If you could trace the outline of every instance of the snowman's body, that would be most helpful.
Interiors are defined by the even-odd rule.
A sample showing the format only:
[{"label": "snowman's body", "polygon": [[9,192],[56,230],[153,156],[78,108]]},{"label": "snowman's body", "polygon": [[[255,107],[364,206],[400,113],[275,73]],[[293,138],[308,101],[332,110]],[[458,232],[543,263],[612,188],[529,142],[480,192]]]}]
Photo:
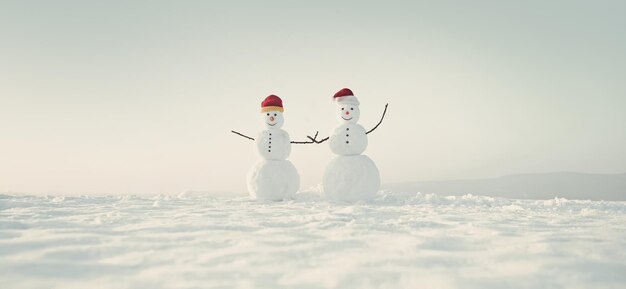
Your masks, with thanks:
[{"label": "snowman's body", "polygon": [[288,160],[275,160],[263,159],[256,163],[250,170],[247,176],[247,180],[248,190],[251,196],[257,199],[277,201],[290,198],[296,193],[299,188],[299,175],[293,164]]},{"label": "snowman's body", "polygon": [[[296,193],[299,188],[300,180],[299,174],[293,164],[288,160],[291,150],[291,141],[287,132],[279,128],[282,124],[282,114],[274,116],[278,119],[275,123],[273,117],[271,122],[266,122],[267,129],[262,131],[255,140],[256,144],[257,150],[262,159],[251,168],[247,176],[247,185],[249,193],[252,197],[259,199],[276,201],[290,198]],[[272,128],[272,122],[277,128]]]},{"label": "snowman's body", "polygon": [[358,124],[347,123],[339,126],[331,133],[329,141],[331,150],[334,154],[341,155],[358,155],[363,153],[367,147],[368,141],[365,128]]},{"label": "snowman's body", "polygon": [[323,177],[323,187],[326,198],[330,200],[348,202],[365,201],[374,198],[380,186],[380,181],[379,172],[374,162],[366,155],[338,155],[327,165],[325,173]]},{"label": "snowman's body", "polygon": [[338,201],[352,202],[369,200],[374,198],[380,186],[380,177],[378,169],[373,161],[367,156],[362,154],[365,150],[368,143],[366,130],[362,126],[357,123],[359,115],[358,102],[354,103],[339,103],[339,116],[343,119],[343,123],[334,130],[329,139],[330,148],[333,153],[337,155],[327,166],[323,178],[323,185],[324,193],[327,199]]},{"label": "snowman's body", "polygon": [[285,131],[281,129],[270,129],[260,132],[256,140],[257,149],[260,156],[265,159],[272,160],[286,160],[290,154],[291,150],[291,146],[289,134]]}]

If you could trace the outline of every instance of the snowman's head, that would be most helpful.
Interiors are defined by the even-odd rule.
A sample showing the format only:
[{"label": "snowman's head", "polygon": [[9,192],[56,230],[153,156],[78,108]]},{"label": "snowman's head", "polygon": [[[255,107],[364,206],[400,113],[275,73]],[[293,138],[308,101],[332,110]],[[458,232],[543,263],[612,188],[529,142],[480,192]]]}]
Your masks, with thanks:
[{"label": "snowman's head", "polygon": [[261,102],[261,114],[265,127],[269,129],[276,129],[281,128],[284,122],[283,116],[282,112],[284,111],[282,101],[278,96],[274,95],[270,95]]},{"label": "snowman's head", "polygon": [[342,124],[351,123],[357,123],[360,115],[359,105],[360,103],[351,90],[347,88],[344,88],[339,91],[333,96],[333,100],[335,100],[337,104],[337,112],[339,119]]},{"label": "snowman's head", "polygon": [[343,123],[356,123],[359,119],[360,114],[359,105],[357,104],[347,104],[338,103],[337,109],[337,113],[339,117],[340,122]]},{"label": "snowman's head", "polygon": [[284,123],[284,119],[283,114],[281,111],[275,110],[270,111],[262,112],[261,115],[263,119],[265,127],[268,129],[277,129],[282,127]]}]

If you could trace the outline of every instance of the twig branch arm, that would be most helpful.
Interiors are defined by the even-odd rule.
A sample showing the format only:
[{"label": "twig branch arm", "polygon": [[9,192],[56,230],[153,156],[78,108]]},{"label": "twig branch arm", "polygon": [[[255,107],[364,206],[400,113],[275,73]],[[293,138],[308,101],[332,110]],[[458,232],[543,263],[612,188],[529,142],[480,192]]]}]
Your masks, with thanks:
[{"label": "twig branch arm", "polygon": [[318,144],[322,143],[328,140],[330,138],[328,137],[327,137],[318,141],[316,139],[309,136],[306,136],[313,141]]},{"label": "twig branch arm", "polygon": [[294,144],[312,144],[315,142],[311,141],[292,141],[289,143]]},{"label": "twig branch arm", "polygon": [[318,139],[316,139],[318,135],[319,131],[317,131],[314,137],[308,136],[307,137],[313,142],[317,144],[319,144],[329,139],[329,137],[327,137],[319,141],[316,140]]},{"label": "twig branch arm", "polygon": [[241,133],[237,132],[233,130],[231,130],[231,132],[238,135],[253,141],[256,139],[253,138],[248,136]]},{"label": "twig branch arm", "polygon": [[313,138],[312,138],[308,136],[307,137],[312,140],[310,141],[292,141],[289,143],[294,144],[309,144],[318,143],[315,140],[319,132],[318,130]]},{"label": "twig branch arm", "polygon": [[388,105],[388,102],[385,106],[382,116],[379,122],[377,123],[375,127],[374,127],[370,130],[365,133],[368,134],[375,130],[382,122],[386,113]]}]

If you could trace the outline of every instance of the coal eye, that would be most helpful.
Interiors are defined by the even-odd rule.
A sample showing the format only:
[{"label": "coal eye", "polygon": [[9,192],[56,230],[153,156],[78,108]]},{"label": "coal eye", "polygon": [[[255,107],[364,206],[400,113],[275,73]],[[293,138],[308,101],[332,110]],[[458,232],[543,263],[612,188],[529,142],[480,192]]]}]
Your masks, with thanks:
[{"label": "coal eye", "polygon": [[343,110],[344,110],[344,108],[340,108]]},{"label": "coal eye", "polygon": [[353,108],[349,108],[352,110],[353,110]]},{"label": "coal eye", "polygon": [[271,113],[267,113],[267,116],[271,115],[269,114]]},{"label": "coal eye", "polygon": [[274,115],[275,116],[277,116],[276,112]]}]

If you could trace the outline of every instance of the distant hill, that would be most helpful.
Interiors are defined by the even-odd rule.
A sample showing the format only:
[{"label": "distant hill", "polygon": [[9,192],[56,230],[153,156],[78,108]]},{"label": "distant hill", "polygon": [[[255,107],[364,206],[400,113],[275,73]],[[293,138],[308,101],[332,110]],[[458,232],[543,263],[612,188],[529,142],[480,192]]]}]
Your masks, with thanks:
[{"label": "distant hill", "polygon": [[626,174],[595,174],[560,172],[553,173],[510,175],[496,178],[461,180],[412,182],[387,184],[382,186],[383,189],[402,192],[411,192],[434,193],[440,195],[460,195],[469,194],[508,198],[529,199],[549,199],[557,197],[569,199],[590,200],[626,201]]}]

